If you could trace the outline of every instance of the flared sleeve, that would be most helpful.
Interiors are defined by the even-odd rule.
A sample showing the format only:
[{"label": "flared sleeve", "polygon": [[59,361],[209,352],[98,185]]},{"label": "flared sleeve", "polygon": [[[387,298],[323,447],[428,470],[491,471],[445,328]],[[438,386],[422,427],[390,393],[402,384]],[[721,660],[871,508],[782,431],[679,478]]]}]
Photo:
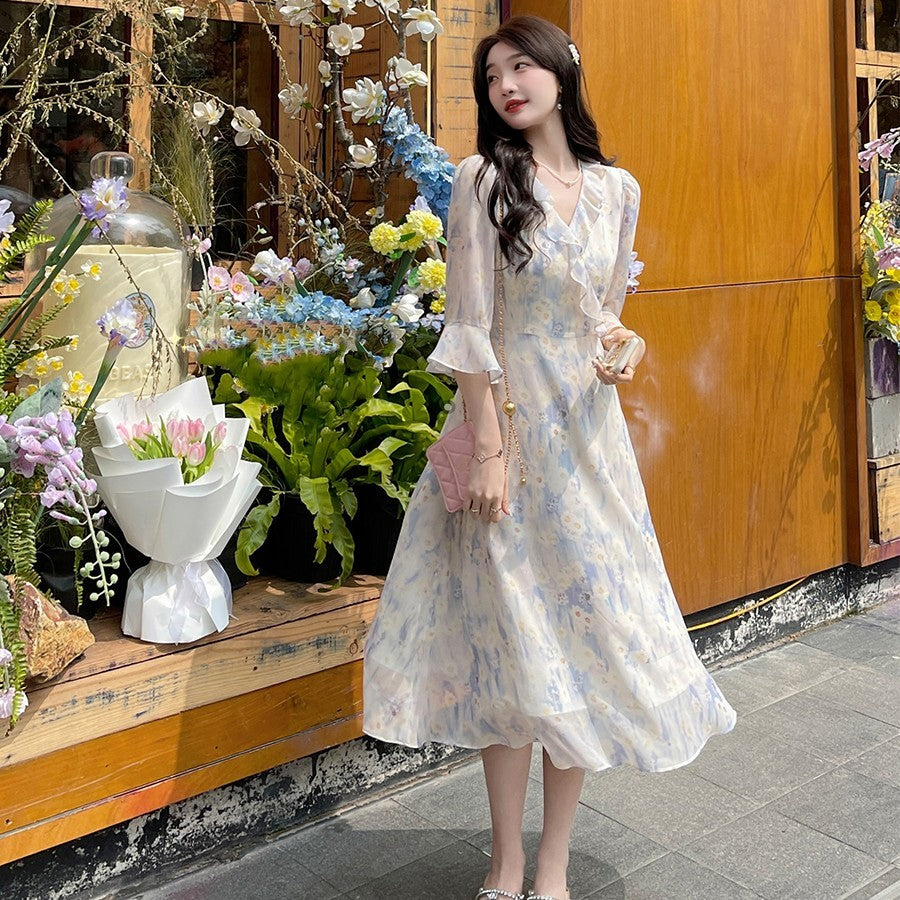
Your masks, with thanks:
[{"label": "flared sleeve", "polygon": [[622,213],[616,258],[610,283],[603,300],[600,314],[601,320],[596,330],[600,338],[614,327],[622,327],[620,316],[624,305],[629,271],[635,236],[640,202],[640,186],[635,177],[625,169],[618,168],[622,182]]},{"label": "flared sleeve", "polygon": [[462,159],[454,174],[448,216],[446,258],[446,293],[444,326],[437,344],[428,358],[427,371],[455,376],[455,372],[474,373],[487,372],[492,383],[500,380],[502,371],[490,340],[490,332],[493,318],[495,277],[494,270],[497,233],[489,218],[486,203],[492,180],[492,171],[488,170],[476,195],[475,178],[482,159],[478,154]]}]

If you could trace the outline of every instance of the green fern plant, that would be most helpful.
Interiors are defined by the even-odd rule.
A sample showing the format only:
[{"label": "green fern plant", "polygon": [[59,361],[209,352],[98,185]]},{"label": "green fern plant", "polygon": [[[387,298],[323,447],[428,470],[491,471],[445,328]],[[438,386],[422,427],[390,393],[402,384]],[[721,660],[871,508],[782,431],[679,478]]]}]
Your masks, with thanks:
[{"label": "green fern plant", "polygon": [[7,695],[11,692],[11,714],[8,718],[6,734],[9,734],[27,705],[27,699],[23,688],[27,674],[25,651],[20,635],[20,608],[11,594],[6,578],[0,578],[0,650],[7,650],[11,657],[10,661],[5,665],[0,665],[0,692]]},{"label": "green fern plant", "polygon": [[30,252],[40,245],[54,241],[53,236],[42,232],[53,204],[51,200],[39,200],[17,221],[15,228],[6,241],[0,242],[0,281],[10,281],[9,271],[20,268],[26,254]]}]

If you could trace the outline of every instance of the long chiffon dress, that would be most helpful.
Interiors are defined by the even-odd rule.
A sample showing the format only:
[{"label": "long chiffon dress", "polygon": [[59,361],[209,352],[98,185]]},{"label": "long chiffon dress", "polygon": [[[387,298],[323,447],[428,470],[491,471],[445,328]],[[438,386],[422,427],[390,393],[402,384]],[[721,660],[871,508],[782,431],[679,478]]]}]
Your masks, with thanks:
[{"label": "long chiffon dress", "polygon": [[[626,169],[585,162],[581,193],[571,222],[565,224],[554,208],[548,188],[535,176],[532,189],[547,219],[530,234],[534,256],[520,274],[505,268],[504,344],[527,481],[521,485],[515,455],[509,463],[509,515],[490,525],[467,512],[447,513],[430,463],[414,489],[364,652],[363,732],[384,741],[418,748],[427,740],[466,748],[542,743],[555,767],[597,771],[625,764],[654,773],[691,763],[711,735],[732,731],[737,716],[696,654],[665,569],[616,386],[600,383],[590,362],[605,331],[620,323],[640,199],[639,183]],[[497,237],[484,205],[496,169],[491,165],[476,193],[475,175],[483,159],[476,154],[460,162],[454,178],[448,222],[446,322],[427,368],[434,373],[488,372],[498,406],[504,400],[495,309],[494,259]],[[464,418],[459,391],[443,428],[455,428]]]}]

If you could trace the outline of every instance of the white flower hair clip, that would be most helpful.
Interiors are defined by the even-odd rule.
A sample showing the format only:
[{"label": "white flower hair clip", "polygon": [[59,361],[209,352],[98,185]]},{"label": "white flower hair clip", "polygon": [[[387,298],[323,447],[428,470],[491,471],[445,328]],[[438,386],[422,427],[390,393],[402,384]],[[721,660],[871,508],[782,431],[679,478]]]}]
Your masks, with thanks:
[{"label": "white flower hair clip", "polygon": [[580,55],[578,49],[574,43],[569,43],[568,46],[573,60],[576,65],[580,65]]}]

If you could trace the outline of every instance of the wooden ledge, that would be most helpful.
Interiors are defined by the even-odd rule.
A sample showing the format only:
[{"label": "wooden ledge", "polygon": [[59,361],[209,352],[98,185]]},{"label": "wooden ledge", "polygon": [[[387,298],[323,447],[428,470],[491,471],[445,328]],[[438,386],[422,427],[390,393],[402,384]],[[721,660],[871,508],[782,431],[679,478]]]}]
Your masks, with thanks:
[{"label": "wooden ledge", "polygon": [[0,740],[4,808],[0,823],[0,865],[74,838],[361,735],[361,673],[364,642],[384,579],[356,575],[349,584],[335,591],[278,580],[256,579],[234,594],[234,620],[225,631],[184,646],[147,644],[121,635],[118,611],[91,621],[97,643],[59,677],[29,692],[30,706],[10,737]]}]

